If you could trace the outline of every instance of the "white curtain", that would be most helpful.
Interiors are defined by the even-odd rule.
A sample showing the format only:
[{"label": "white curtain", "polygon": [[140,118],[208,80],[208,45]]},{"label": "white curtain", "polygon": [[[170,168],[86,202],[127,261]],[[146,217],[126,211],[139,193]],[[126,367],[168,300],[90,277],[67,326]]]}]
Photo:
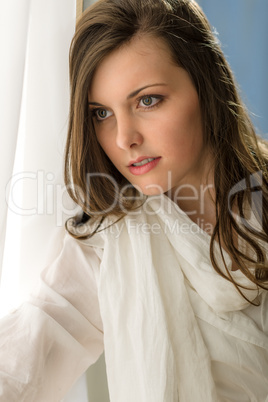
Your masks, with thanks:
[{"label": "white curtain", "polygon": [[15,2],[9,2],[1,0],[0,5],[0,49],[1,53],[0,74],[0,137],[1,141],[0,152],[0,262],[2,262],[5,242],[6,225],[7,217],[7,206],[5,198],[6,185],[12,174],[16,148],[20,118],[20,113],[22,101],[23,81],[26,57],[27,38],[29,17],[30,0],[23,0]]},{"label": "white curtain", "polygon": [[64,146],[67,128],[69,100],[68,67],[68,55],[70,43],[75,30],[76,0],[18,0],[9,2],[0,0],[0,40],[1,52],[0,75],[1,85],[0,98],[1,105],[0,130],[1,139],[0,156],[1,169],[0,206],[1,248],[3,256],[1,283],[1,311],[7,310],[20,300],[24,293],[32,287],[46,261],[49,245],[54,237],[59,238],[58,233],[62,231],[66,217],[72,215],[75,211],[74,205],[70,203],[63,185],[62,177]]},{"label": "white curtain", "polygon": [[[41,270],[54,256],[61,242],[66,217],[73,215],[77,210],[70,201],[63,186],[63,158],[68,119],[69,94],[68,75],[68,55],[70,43],[75,30],[76,8],[76,0],[0,0],[0,49],[1,53],[0,74],[0,248],[0,276],[1,282],[0,305],[0,315],[4,314],[17,305],[35,283]],[[86,378],[84,375],[63,401],[74,402],[88,402]],[[53,244],[53,253],[50,252],[50,244]]]}]

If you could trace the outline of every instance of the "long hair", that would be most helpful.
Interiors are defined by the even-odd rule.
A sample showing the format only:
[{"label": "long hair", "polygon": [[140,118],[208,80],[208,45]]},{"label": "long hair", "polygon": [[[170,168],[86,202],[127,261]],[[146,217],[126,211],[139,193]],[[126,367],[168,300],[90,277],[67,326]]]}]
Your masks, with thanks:
[{"label": "long hair", "polygon": [[[99,0],[86,11],[78,22],[76,32],[72,42],[70,53],[70,77],[71,99],[68,137],[66,148],[65,179],[69,194],[88,216],[98,215],[103,218],[111,213],[122,218],[122,204],[125,210],[130,211],[138,206],[133,202],[120,199],[120,190],[128,183],[112,164],[99,145],[96,138],[88,104],[88,91],[95,71],[106,56],[139,34],[163,39],[170,48],[174,61],[188,72],[198,93],[203,121],[204,142],[211,149],[215,159],[215,172],[214,176],[215,194],[216,224],[211,238],[210,255],[214,270],[231,282],[241,291],[225,265],[225,273],[220,269],[214,253],[215,242],[225,248],[241,271],[255,284],[264,288],[268,277],[267,259],[265,249],[259,244],[268,243],[268,173],[267,169],[268,153],[265,143],[258,139],[245,107],[239,96],[233,75],[207,20],[200,7],[193,0]],[[261,231],[248,224],[239,224],[248,220],[245,206],[251,206],[257,220],[261,221]],[[237,236],[247,244],[247,252],[240,249],[237,244]],[[128,185],[128,191],[132,193],[133,199],[138,195],[136,189]]]}]

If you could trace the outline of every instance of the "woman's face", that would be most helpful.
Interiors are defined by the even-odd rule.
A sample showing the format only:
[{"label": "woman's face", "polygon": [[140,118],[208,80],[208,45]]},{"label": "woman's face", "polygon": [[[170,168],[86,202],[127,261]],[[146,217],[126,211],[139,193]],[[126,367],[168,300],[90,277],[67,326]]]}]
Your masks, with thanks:
[{"label": "woman's face", "polygon": [[199,185],[205,169],[204,161],[205,157],[200,107],[197,92],[187,72],[173,62],[168,46],[160,39],[149,37],[136,37],[128,44],[113,52],[105,58],[95,73],[89,92],[89,106],[93,114],[93,120],[97,138],[104,151],[115,166],[128,181],[145,194],[149,195],[162,193],[176,189],[183,185]]}]

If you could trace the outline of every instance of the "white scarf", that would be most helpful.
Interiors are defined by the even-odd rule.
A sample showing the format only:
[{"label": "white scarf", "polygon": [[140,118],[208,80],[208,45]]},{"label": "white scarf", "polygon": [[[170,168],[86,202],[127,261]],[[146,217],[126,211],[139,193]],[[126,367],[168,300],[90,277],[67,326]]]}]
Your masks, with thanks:
[{"label": "white scarf", "polygon": [[[210,237],[195,224],[171,201],[165,195],[149,198],[145,205],[134,214],[128,216],[86,241],[89,245],[104,248],[98,285],[100,306],[104,329],[104,340],[110,396],[112,402],[214,402],[218,401],[210,366],[210,358],[195,317],[190,298],[189,291],[191,286],[217,314],[245,308],[248,304],[231,283],[227,281],[215,272],[211,265],[209,254]],[[241,284],[248,285],[248,281],[239,271],[234,274]],[[248,291],[247,296],[253,300],[257,295],[257,291]],[[225,253],[227,264],[232,265],[229,256]],[[220,255],[217,249],[216,254]]]}]

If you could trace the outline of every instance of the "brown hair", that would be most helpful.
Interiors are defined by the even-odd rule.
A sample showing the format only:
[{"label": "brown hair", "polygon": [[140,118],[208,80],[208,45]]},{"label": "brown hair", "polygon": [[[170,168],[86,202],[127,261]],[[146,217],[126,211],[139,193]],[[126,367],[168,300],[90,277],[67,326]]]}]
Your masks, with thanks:
[{"label": "brown hair", "polygon": [[[94,73],[103,59],[110,53],[129,41],[137,34],[146,34],[163,39],[168,45],[176,62],[188,72],[192,79],[198,93],[203,119],[205,140],[215,156],[215,191],[216,225],[212,234],[210,254],[212,263],[216,271],[228,280],[232,281],[241,293],[240,289],[227,270],[224,274],[219,267],[214,254],[215,241],[224,246],[241,271],[255,284],[265,288],[264,282],[268,279],[268,270],[265,252],[259,241],[268,242],[268,198],[267,189],[268,175],[267,168],[268,152],[265,144],[258,140],[247,112],[238,94],[232,73],[206,18],[196,2],[188,0],[99,0],[85,12],[78,22],[70,53],[70,74],[71,96],[69,131],[66,148],[65,182],[71,196],[89,217],[98,214],[104,217],[111,213],[119,217],[123,216],[122,205],[128,212],[136,206],[135,202],[121,200],[118,190],[127,184],[126,180],[116,169],[107,157],[97,142],[88,106],[88,92]],[[256,216],[262,219],[262,229],[258,231],[249,225],[240,225],[230,211],[236,209],[241,219],[245,218],[245,205],[250,205]],[[239,250],[234,239],[238,235],[245,241],[251,251],[251,256]],[[90,179],[90,186],[88,189],[87,174],[96,172],[103,174]],[[134,199],[139,193],[129,184],[128,191],[132,193]],[[253,197],[255,190],[262,190],[262,197]],[[116,187],[109,177],[113,177],[118,186]],[[249,265],[254,266],[254,272],[249,269]]]}]

